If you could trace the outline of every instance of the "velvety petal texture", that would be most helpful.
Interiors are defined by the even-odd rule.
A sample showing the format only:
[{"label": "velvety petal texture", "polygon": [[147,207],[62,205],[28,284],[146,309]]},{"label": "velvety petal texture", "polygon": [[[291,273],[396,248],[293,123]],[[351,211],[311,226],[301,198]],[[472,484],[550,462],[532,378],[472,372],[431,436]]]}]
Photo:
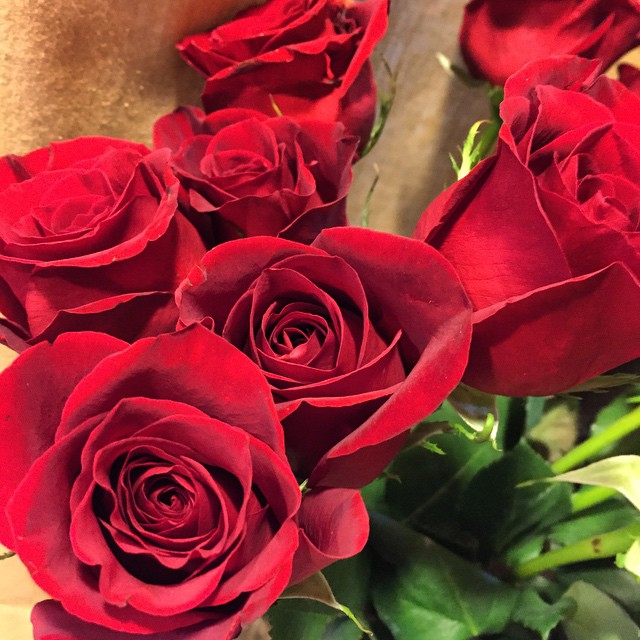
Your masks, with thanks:
[{"label": "velvety petal texture", "polygon": [[226,243],[211,250],[181,285],[176,295],[180,311],[180,326],[202,322],[247,354],[259,366],[268,381],[284,428],[287,453],[297,477],[315,487],[360,487],[374,479],[397,452],[409,427],[433,411],[456,385],[467,362],[471,307],[452,268],[434,249],[414,240],[358,228],[324,229],[310,247],[277,238],[257,237]]},{"label": "velvety petal texture", "polygon": [[[270,389],[258,367],[226,341],[202,327],[196,326],[181,332],[137,341],[133,346],[107,335],[84,332],[65,334],[52,343],[33,345],[0,374],[2,434],[13,445],[1,456],[0,482],[3,510],[0,519],[0,539],[19,555],[40,587],[61,603],[40,604],[33,613],[37,638],[126,638],[128,634],[158,633],[167,640],[197,639],[226,640],[235,637],[241,627],[262,615],[290,582],[294,557],[301,537],[313,540],[320,558],[299,559],[297,572],[314,571],[342,553],[355,553],[355,545],[345,546],[322,526],[339,529],[347,539],[354,530],[357,545],[367,530],[354,495],[355,505],[323,523],[307,514],[300,516],[301,491],[284,455],[284,441]],[[346,517],[358,513],[361,522],[354,528]]]},{"label": "velvety petal texture", "polygon": [[10,155],[0,159],[0,323],[14,334],[31,344],[43,340],[51,340],[64,331],[91,330],[102,331],[129,341],[169,330],[175,323],[176,311],[173,299],[174,289],[204,252],[204,244],[196,230],[178,210],[178,181],[168,168],[169,150],[150,152],[145,146],[123,140],[97,138],[82,138],[56,143],[21,157]]},{"label": "velvety petal texture", "polygon": [[438,249],[455,267],[474,306],[474,329],[470,359],[464,381],[481,389],[509,396],[555,394],[640,356],[640,317],[635,311],[640,303],[640,96],[620,82],[601,75],[599,63],[575,57],[559,57],[533,62],[507,81],[501,111],[503,122],[496,154],[475,167],[470,174],[445,191],[425,211],[414,234]]},{"label": "velvety petal texture", "polygon": [[533,60],[555,55],[572,54],[601,60],[607,67],[640,43],[640,4],[635,0],[472,0],[466,6],[460,34],[460,44],[463,56],[472,74],[497,85],[503,85],[508,77]]},{"label": "velvety petal texture", "polygon": [[332,123],[339,121],[344,124],[348,133],[358,136],[362,147],[367,141],[374,121],[376,105],[376,93],[369,56],[386,31],[389,0],[366,0],[355,2],[340,0],[271,0],[263,5],[243,11],[232,21],[209,32],[186,37],[178,47],[185,60],[208,79],[202,97],[206,111],[211,112],[228,107],[249,107],[270,115],[274,115],[274,104],[284,115],[300,120],[318,120]]},{"label": "velvety petal texture", "polygon": [[228,240],[246,236],[269,235],[310,243],[324,227],[346,226],[346,198],[351,182],[351,167],[358,139],[347,135],[342,123],[309,121],[300,124],[288,117],[269,117],[259,112],[246,109],[223,109],[207,115],[195,107],[185,107],[159,119],[154,126],[154,143],[157,148],[169,147],[172,153],[171,166],[181,185],[180,207],[204,233],[210,246]]},{"label": "velvety petal texture", "polygon": [[618,70],[619,80],[631,90],[640,95],[640,68],[634,66],[629,64],[620,64]]}]

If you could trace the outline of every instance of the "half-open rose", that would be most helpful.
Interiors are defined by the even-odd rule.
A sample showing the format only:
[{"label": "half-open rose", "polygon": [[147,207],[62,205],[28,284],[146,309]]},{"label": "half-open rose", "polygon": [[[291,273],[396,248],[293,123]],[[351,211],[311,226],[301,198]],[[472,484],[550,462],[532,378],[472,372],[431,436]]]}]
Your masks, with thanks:
[{"label": "half-open rose", "polygon": [[470,305],[450,265],[428,246],[410,239],[359,228],[346,227],[323,230],[311,246],[268,237],[242,239],[224,244],[210,251],[177,291],[181,324],[213,321],[213,329],[244,352],[259,365],[270,384],[284,428],[288,456],[299,479],[310,478],[310,486],[360,487],[375,478],[398,450],[408,429],[435,409],[457,384],[466,364],[470,330]]},{"label": "half-open rose", "polygon": [[500,113],[504,121],[496,154],[475,167],[471,173],[441,194],[425,211],[414,234],[437,248],[455,267],[474,306],[474,330],[466,382],[484,390],[505,395],[547,395],[561,392],[640,356],[640,206],[640,98],[621,83],[600,74],[599,62],[566,56],[532,62],[508,80]]},{"label": "half-open rose", "polygon": [[187,61],[208,79],[203,94],[203,103],[208,112],[227,107],[249,107],[270,115],[274,115],[274,104],[285,115],[293,118],[343,122],[348,132],[359,137],[362,145],[367,142],[374,120],[376,104],[376,92],[369,58],[374,47],[384,34],[387,24],[388,0],[366,0],[355,2],[340,0],[270,0],[263,5],[244,11],[232,21],[209,32],[187,37],[179,46],[180,52]]},{"label": "half-open rose", "polygon": [[272,235],[310,243],[322,228],[347,225],[346,198],[351,182],[351,165],[357,142],[356,138],[348,136],[340,123],[308,121],[301,125],[289,117],[270,117],[251,109],[224,109],[205,116],[202,111],[193,107],[184,107],[159,119],[154,126],[154,143],[156,147],[169,147],[172,152],[171,165],[182,186],[181,206],[195,224],[211,233],[210,245],[241,236]]}]

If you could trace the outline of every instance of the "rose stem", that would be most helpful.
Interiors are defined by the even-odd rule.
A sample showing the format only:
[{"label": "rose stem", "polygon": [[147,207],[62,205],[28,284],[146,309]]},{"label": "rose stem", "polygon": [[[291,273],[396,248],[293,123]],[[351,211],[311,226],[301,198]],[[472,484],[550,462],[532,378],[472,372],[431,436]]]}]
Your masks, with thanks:
[{"label": "rose stem", "polygon": [[608,487],[600,486],[593,486],[581,490],[571,495],[572,513],[576,513],[584,510],[601,503],[607,500],[618,493],[616,490]]},{"label": "rose stem", "polygon": [[560,474],[573,469],[580,465],[597,454],[605,447],[621,439],[634,431],[640,427],[640,406],[616,421],[599,433],[584,441],[555,462],[551,466],[552,471],[557,474]]},{"label": "rose stem", "polygon": [[547,570],[573,563],[610,557],[628,551],[635,538],[640,537],[640,521],[636,520],[625,527],[580,541],[562,548],[550,551],[530,560],[524,562],[513,567],[513,572],[516,577],[521,579],[530,577]]}]

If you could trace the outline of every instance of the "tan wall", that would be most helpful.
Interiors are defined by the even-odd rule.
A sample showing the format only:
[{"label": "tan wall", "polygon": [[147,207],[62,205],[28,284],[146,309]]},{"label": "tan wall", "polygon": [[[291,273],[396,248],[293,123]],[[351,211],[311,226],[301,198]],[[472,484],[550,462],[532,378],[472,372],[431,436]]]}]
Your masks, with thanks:
[{"label": "tan wall", "polygon": [[[365,197],[375,176],[374,164],[379,166],[380,178],[372,199],[370,226],[410,236],[422,211],[454,178],[448,155],[454,153],[464,140],[471,124],[488,116],[488,109],[484,89],[470,88],[457,79],[452,78],[442,69],[434,54],[440,52],[460,63],[457,45],[457,33],[466,0],[392,0],[389,32],[378,50],[399,73],[396,103],[379,144],[356,168],[356,181],[350,197],[350,216],[353,221],[357,220],[364,204]],[[627,56],[627,60],[640,66],[640,47]],[[382,65],[377,62],[377,77],[383,80],[385,75]]]},{"label": "tan wall", "polygon": [[183,63],[173,47],[184,35],[209,28],[244,6],[258,4],[258,0],[0,0],[0,154],[25,152],[54,140],[89,134],[109,135],[148,141],[153,121],[179,104],[197,101],[202,82],[197,74]]}]

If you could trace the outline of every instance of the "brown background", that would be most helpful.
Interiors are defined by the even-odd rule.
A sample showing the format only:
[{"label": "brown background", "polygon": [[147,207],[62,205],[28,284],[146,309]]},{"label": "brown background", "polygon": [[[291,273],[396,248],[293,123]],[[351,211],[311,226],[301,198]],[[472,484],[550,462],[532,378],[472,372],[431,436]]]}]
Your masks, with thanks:
[{"label": "brown background", "polygon": [[[53,140],[85,134],[113,135],[147,141],[154,118],[182,103],[196,101],[202,81],[180,61],[172,45],[187,33],[202,30],[232,11],[234,6],[251,4],[249,0],[0,0],[0,154],[24,152]],[[349,208],[354,222],[358,218],[378,165],[381,177],[373,197],[370,224],[374,228],[410,234],[424,206],[454,179],[447,156],[462,142],[471,123],[488,115],[483,89],[471,89],[448,75],[434,57],[437,50],[457,60],[456,36],[465,0],[393,0],[388,34],[376,55],[376,66],[383,90],[385,85],[381,56],[399,73],[396,103],[379,146],[355,168],[355,181]],[[27,640],[32,637],[28,617],[32,603],[42,596],[16,558],[0,562],[0,637],[4,640]],[[640,65],[640,52],[636,51],[631,59]]]}]

